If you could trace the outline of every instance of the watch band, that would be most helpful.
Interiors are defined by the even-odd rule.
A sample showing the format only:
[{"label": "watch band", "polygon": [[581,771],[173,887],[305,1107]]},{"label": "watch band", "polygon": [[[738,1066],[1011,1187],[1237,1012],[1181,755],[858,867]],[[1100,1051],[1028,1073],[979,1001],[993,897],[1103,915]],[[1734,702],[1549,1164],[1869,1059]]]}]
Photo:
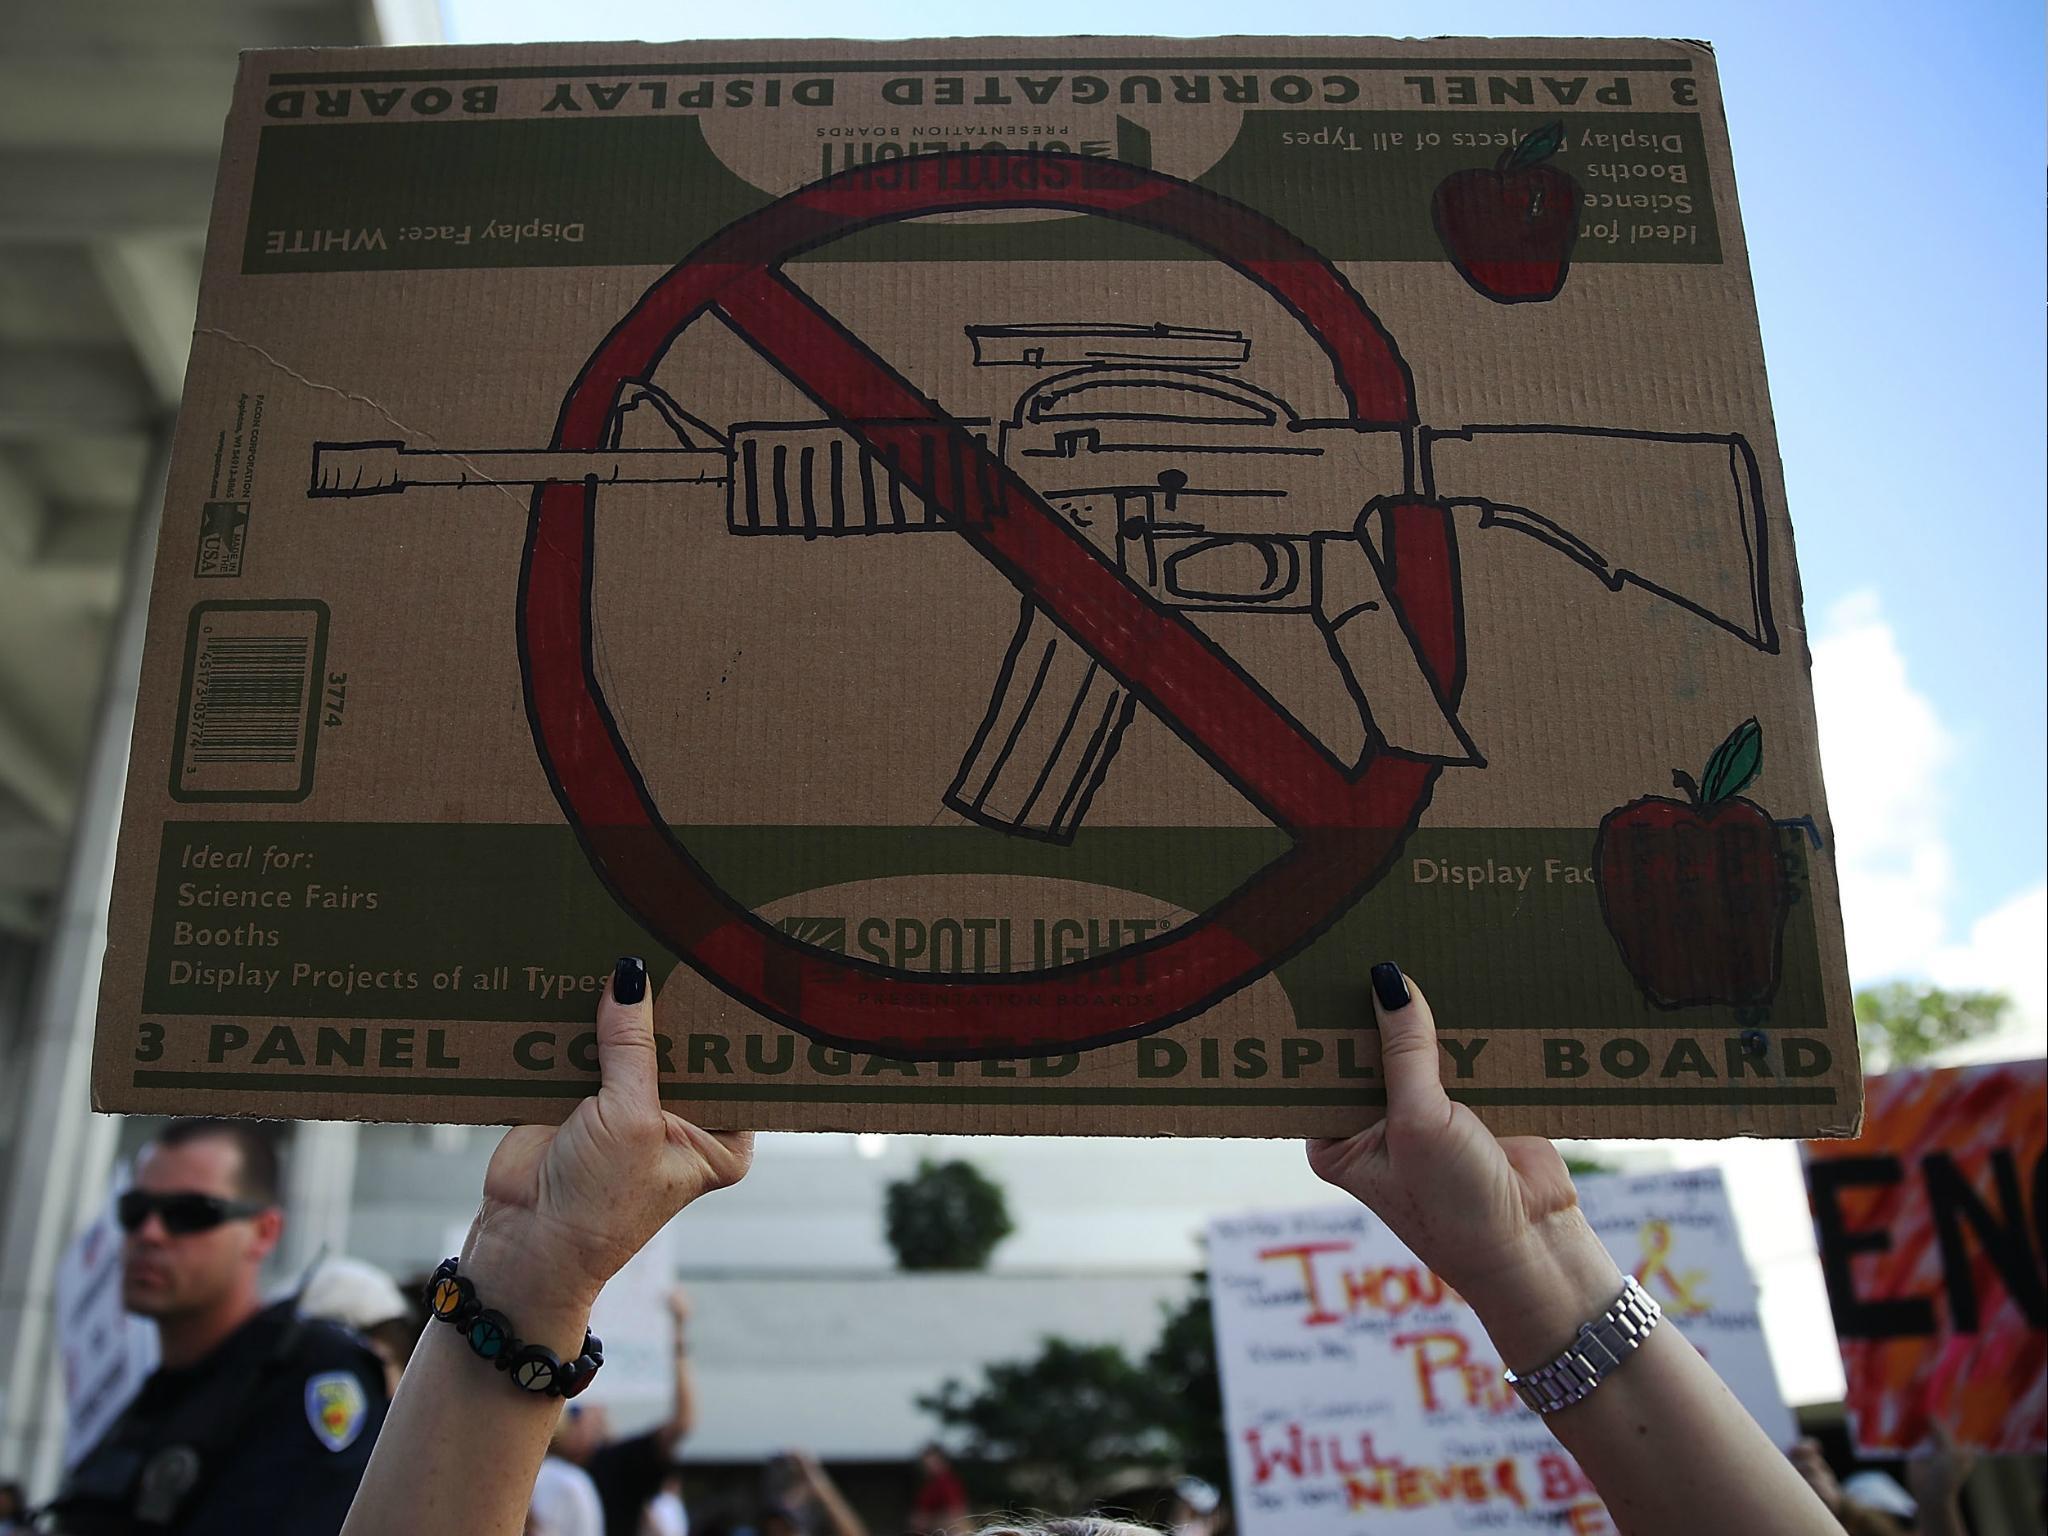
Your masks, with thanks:
[{"label": "watch band", "polygon": [[1662,1308],[1631,1276],[1627,1276],[1620,1297],[1597,1318],[1581,1325],[1572,1344],[1553,1360],[1524,1374],[1507,1369],[1503,1377],[1527,1406],[1542,1415],[1582,1402],[1600,1383],[1638,1349],[1662,1319]]}]

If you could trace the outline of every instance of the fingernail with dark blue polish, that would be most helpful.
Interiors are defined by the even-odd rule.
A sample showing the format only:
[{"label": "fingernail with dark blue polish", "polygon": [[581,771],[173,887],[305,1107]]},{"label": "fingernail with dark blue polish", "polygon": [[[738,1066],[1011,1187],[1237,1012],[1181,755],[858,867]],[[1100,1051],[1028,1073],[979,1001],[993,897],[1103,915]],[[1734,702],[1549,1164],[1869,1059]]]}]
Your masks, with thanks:
[{"label": "fingernail with dark blue polish", "polygon": [[1390,1012],[1407,1007],[1412,999],[1406,980],[1398,966],[1391,962],[1382,962],[1373,966],[1370,973],[1373,990],[1381,1008]]},{"label": "fingernail with dark blue polish", "polygon": [[643,960],[635,956],[626,956],[618,959],[615,965],[612,987],[613,1000],[622,1005],[634,1005],[642,1000],[646,993],[647,973]]}]

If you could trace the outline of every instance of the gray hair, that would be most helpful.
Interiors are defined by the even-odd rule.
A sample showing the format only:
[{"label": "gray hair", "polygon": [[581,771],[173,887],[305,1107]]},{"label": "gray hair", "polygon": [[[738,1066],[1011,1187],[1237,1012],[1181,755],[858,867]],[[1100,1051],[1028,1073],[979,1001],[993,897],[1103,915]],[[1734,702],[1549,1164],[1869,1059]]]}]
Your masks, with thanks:
[{"label": "gray hair", "polygon": [[974,1536],[1162,1536],[1162,1532],[1155,1526],[1091,1515],[1072,1517],[1000,1517],[992,1523],[979,1527]]}]

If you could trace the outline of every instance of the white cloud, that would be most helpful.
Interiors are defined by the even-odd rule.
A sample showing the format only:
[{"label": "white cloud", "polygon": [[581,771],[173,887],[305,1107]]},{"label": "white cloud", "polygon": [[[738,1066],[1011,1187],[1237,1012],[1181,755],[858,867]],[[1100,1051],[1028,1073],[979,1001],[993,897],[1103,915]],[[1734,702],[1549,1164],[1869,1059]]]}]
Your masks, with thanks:
[{"label": "white cloud", "polygon": [[1858,982],[1924,972],[1947,938],[1946,911],[1954,889],[1953,859],[1943,832],[1942,775],[1956,749],[1931,700],[1915,688],[1875,592],[1859,592],[1833,605],[1813,643],[1813,675],[1823,763],[1834,830],[1851,972]]},{"label": "white cloud", "polygon": [[2025,889],[1976,921],[1965,937],[1952,935],[1948,913],[1957,894],[1954,861],[1945,833],[1945,775],[1956,754],[1956,742],[1929,697],[1915,687],[1875,592],[1850,594],[1830,609],[1813,643],[1813,674],[1823,762],[1833,820],[1851,973],[1858,984],[1897,977],[1925,979],[1947,987],[1996,989],[2011,995],[2017,1008],[2013,1027],[1966,1050],[1972,1060],[2015,1054],[2048,1040],[2048,885]]},{"label": "white cloud", "polygon": [[2006,1059],[2048,1053],[2048,884],[2040,884],[2020,893],[1973,923],[1967,940],[1943,946],[1931,959],[1927,971],[1934,982],[1952,988],[1984,988],[2003,992],[2013,1000],[2014,1014],[2006,1028],[1944,1055],[1943,1061]]}]

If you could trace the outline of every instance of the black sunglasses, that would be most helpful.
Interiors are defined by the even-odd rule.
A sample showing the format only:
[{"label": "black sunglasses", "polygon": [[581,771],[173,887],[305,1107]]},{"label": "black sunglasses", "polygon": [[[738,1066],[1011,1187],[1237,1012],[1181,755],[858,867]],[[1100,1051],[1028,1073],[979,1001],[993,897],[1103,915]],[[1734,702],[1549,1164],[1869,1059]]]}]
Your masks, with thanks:
[{"label": "black sunglasses", "polygon": [[230,1220],[252,1217],[269,1208],[269,1202],[232,1200],[205,1194],[184,1192],[157,1194],[132,1189],[121,1193],[116,1204],[117,1221],[125,1232],[134,1234],[155,1212],[168,1234],[188,1235],[211,1230]]}]

